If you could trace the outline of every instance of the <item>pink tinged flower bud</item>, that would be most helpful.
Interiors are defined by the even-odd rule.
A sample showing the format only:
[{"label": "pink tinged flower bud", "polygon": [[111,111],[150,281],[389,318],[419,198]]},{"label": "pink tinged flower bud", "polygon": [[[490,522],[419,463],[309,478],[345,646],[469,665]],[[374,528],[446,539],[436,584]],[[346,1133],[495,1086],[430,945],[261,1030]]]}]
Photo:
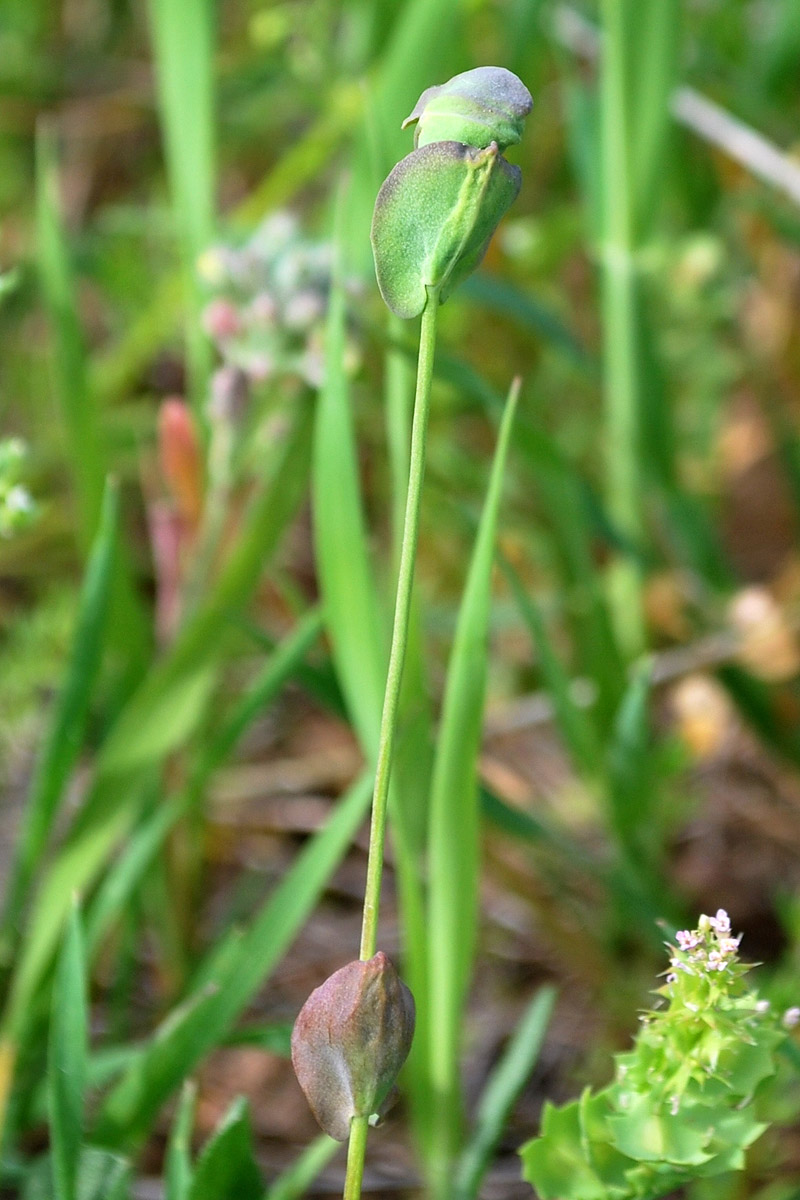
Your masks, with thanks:
[{"label": "pink tinged flower bud", "polygon": [[240,334],[242,326],[241,315],[236,305],[230,301],[222,298],[211,300],[204,310],[202,317],[203,326],[207,334],[218,343],[228,341]]},{"label": "pink tinged flower bud", "polygon": [[353,961],[333,974],[311,994],[297,1017],[292,1036],[292,1060],[298,1081],[321,1128],[336,1140],[347,1141],[352,1117],[370,1117],[381,1111],[410,1049],[414,1033],[415,1011],[414,999],[385,954],[379,952],[370,961]]},{"label": "pink tinged flower bud", "polygon": [[204,494],[204,467],[201,447],[191,411],[182,399],[172,396],[162,403],[158,418],[158,447],[161,473],[186,529],[191,533],[196,528],[202,511]]}]

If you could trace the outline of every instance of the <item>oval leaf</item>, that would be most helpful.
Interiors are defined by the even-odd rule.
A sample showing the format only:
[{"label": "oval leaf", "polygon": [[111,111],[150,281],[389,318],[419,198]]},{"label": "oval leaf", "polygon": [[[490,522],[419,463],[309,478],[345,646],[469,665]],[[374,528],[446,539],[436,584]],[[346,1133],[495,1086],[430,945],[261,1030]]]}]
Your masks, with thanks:
[{"label": "oval leaf", "polygon": [[503,159],[495,143],[482,150],[453,141],[443,141],[420,147],[397,164],[383,184],[377,198],[371,233],[378,285],[388,307],[399,317],[412,318],[422,312],[430,289],[438,290],[442,302],[457,284],[479,265],[494,231],[520,190],[521,172]]}]

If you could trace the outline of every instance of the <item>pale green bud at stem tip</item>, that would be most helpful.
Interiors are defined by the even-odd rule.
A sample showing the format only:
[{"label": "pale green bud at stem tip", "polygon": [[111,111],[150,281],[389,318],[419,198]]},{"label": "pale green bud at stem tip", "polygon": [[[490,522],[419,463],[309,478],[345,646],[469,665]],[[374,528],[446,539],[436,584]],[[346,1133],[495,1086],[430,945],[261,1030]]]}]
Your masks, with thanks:
[{"label": "pale green bud at stem tip", "polygon": [[413,110],[403,123],[403,128],[417,122],[414,145],[418,148],[437,141],[455,141],[483,149],[494,142],[501,151],[521,140],[524,119],[530,113],[533,102],[528,90],[516,75],[504,68],[484,66],[456,75],[444,84],[428,88],[423,92]]},{"label": "pale green bud at stem tip", "polygon": [[480,264],[495,229],[521,189],[521,170],[507,162],[501,152],[505,146],[520,140],[523,118],[531,109],[531,95],[515,75],[501,68],[485,67],[456,76],[446,84],[426,90],[406,123],[417,121],[416,149],[396,165],[382,186],[376,200],[371,235],[378,285],[385,303],[394,314],[406,319],[419,315],[433,295],[440,304]]},{"label": "pale green bud at stem tip", "polygon": [[385,1110],[396,1079],[410,1049],[414,1033],[415,1009],[413,997],[384,953],[380,952],[367,961],[353,961],[334,973],[312,993],[298,1015],[291,1038],[292,1059],[297,1079],[321,1128],[336,1140],[347,1141],[353,1117],[371,1117]]}]

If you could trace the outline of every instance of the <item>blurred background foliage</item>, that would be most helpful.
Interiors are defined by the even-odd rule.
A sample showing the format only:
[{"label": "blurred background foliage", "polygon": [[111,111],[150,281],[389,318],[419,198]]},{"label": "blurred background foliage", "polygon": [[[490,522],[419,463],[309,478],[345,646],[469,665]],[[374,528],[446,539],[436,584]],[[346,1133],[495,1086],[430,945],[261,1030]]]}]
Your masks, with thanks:
[{"label": "blurred background foliage", "polygon": [[[443,308],[419,560],[416,647],[410,660],[384,939],[423,993],[437,931],[424,930],[428,862],[443,851],[426,819],[437,719],[504,396],[514,375],[524,381],[507,463],[494,572],[483,749],[463,743],[469,771],[478,766],[483,865],[452,903],[479,910],[478,950],[464,949],[474,982],[462,1021],[464,1107],[471,1120],[487,1074],[538,986],[555,982],[561,992],[538,1063],[502,1133],[483,1196],[525,1195],[512,1150],[535,1131],[543,1095],[560,1101],[603,1079],[612,1050],[626,1046],[669,933],[697,913],[725,906],[774,1003],[796,1004],[800,966],[800,408],[800,3],[796,0],[463,0],[224,0],[5,0],[0,11],[0,364],[0,734],[4,788],[0,866],[7,881],[0,963],[7,998],[0,1036],[6,1127],[1,1168],[11,1194],[47,1195],[47,1147],[69,1145],[70,1120],[89,1131],[79,1160],[59,1159],[89,1195],[125,1195],[127,1160],[137,1162],[136,1196],[165,1171],[167,1197],[256,1194],[248,1120],[271,1196],[300,1195],[321,1170],[320,1194],[336,1194],[341,1167],[314,1137],[286,1063],[287,1027],[310,988],[356,952],[369,762],[379,713],[406,447],[413,329],[385,315],[374,283],[368,233],[376,188],[412,140],[399,126],[423,88],[477,64],[499,63],[519,74],[535,98],[523,143],[508,154],[523,170],[523,192],[493,241],[483,267]],[[431,1084],[420,1052],[407,1071],[408,1116],[377,1136],[370,1195],[414,1193],[437,1153],[425,1140]],[[56,991],[81,1027],[77,978],[88,987],[89,1039],[80,1114],[42,1093],[55,957],[68,924]],[[797,1130],[757,1143],[750,1172],[723,1191],[700,1185],[692,1195],[789,1199],[800,1187]],[[789,1077],[772,1097],[777,1121],[797,1122],[798,1084]],[[195,1142],[219,1129],[196,1169],[185,1152],[194,1120]],[[51,1069],[72,1037],[67,1020],[51,1029]],[[537,1057],[544,1010],[540,1002],[524,1054]],[[238,1162],[236,1182],[218,1183],[216,1161]],[[449,738],[476,716],[447,710]],[[79,895],[84,928],[69,912]]]}]

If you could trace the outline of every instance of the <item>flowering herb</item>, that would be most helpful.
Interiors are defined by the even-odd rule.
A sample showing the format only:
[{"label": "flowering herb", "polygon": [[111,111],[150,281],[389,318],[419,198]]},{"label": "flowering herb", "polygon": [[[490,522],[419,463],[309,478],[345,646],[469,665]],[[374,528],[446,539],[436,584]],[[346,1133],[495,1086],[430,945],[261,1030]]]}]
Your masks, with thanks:
[{"label": "flowering herb", "polygon": [[721,909],[713,916],[701,916],[696,929],[677,932],[663,986],[657,990],[661,1006],[644,1014],[633,1049],[615,1056],[615,1080],[599,1093],[587,1088],[579,1100],[562,1107],[545,1106],[541,1134],[521,1149],[525,1177],[545,1200],[655,1200],[692,1179],[743,1169],[747,1147],[767,1128],[758,1111],[762,1083],[776,1072],[776,1053],[786,1037],[792,1009],[781,1018],[743,980],[750,967],[738,960],[739,936],[733,936],[727,913]]},{"label": "flowering herb", "polygon": [[[293,214],[279,211],[266,219],[243,246],[235,247],[223,244],[211,248],[200,258],[199,271],[204,281],[214,293],[203,314],[205,328],[228,368],[236,368],[252,385],[276,379],[297,379],[315,388],[321,385],[323,369],[323,332],[331,278],[332,253],[330,243],[311,240],[303,235]],[[355,358],[355,347],[348,347],[349,358]]]}]

